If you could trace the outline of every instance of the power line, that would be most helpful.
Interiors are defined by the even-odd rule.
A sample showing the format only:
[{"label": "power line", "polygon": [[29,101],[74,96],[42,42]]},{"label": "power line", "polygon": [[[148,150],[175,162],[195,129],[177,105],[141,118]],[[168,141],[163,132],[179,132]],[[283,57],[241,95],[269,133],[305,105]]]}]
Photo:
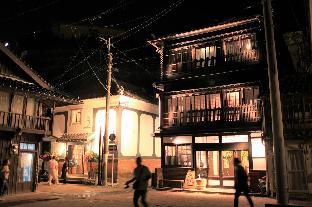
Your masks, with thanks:
[{"label": "power line", "polygon": [[[79,50],[74,54],[76,55],[71,56],[68,64],[65,71],[59,76],[54,80],[58,79],[58,81],[62,80],[62,79],[65,75],[66,74],[73,69],[79,65],[75,65],[74,67],[70,68],[74,62],[74,61],[78,56],[80,52],[80,50]],[[82,48],[86,43],[88,39],[88,35],[82,43],[81,46]]]},{"label": "power line", "polygon": [[144,67],[143,67],[138,63],[137,62],[137,61],[128,56],[126,53],[120,50],[113,45],[111,46],[118,52],[130,60],[136,65],[140,68],[142,69],[152,77],[153,77],[150,71],[149,71]]},{"label": "power line", "polygon": [[90,17],[88,17],[78,21],[71,24],[69,25],[75,25],[81,23],[87,22],[91,23],[96,20],[100,19],[104,16],[108,15],[121,8],[125,6],[134,2],[134,0],[128,2],[125,0],[120,0],[117,4],[110,8],[105,10],[105,11],[100,12],[98,15],[94,15]]},{"label": "power line", "polygon": [[109,25],[104,25],[100,27],[109,28],[116,27],[122,25],[130,23],[135,22],[142,19],[146,19],[146,16],[141,16],[130,20],[118,23]]},{"label": "power line", "polygon": [[[98,81],[103,87],[107,92],[109,92],[107,88],[102,82],[99,78],[95,71],[88,60],[86,60],[87,63],[89,67],[92,71],[94,75]],[[86,57],[81,47],[80,48],[79,44],[78,47],[83,56]],[[78,45],[78,41],[79,40],[77,40],[73,30],[71,27],[71,30],[74,35],[75,39]]]},{"label": "power line", "polygon": [[153,17],[152,17],[140,24],[132,28],[121,34],[114,37],[112,38],[114,39],[118,39],[113,43],[117,43],[123,40],[136,33],[157,21],[159,19],[164,16],[184,2],[184,0],[178,0],[173,3],[169,5],[169,7],[159,12]]},{"label": "power line", "polygon": [[59,83],[65,75],[66,74],[83,63],[93,56],[97,51],[98,50],[93,50],[87,57],[86,55],[84,59],[80,61],[72,67],[68,69],[62,73],[60,78],[58,82]]}]

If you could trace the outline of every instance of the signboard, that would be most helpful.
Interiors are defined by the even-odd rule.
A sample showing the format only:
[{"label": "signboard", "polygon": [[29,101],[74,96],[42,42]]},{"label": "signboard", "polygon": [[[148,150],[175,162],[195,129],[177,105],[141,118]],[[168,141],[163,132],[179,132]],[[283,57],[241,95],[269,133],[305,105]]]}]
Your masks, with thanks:
[{"label": "signboard", "polygon": [[187,189],[191,189],[195,188],[196,185],[195,180],[195,171],[189,170],[188,171],[185,178],[184,188]]}]

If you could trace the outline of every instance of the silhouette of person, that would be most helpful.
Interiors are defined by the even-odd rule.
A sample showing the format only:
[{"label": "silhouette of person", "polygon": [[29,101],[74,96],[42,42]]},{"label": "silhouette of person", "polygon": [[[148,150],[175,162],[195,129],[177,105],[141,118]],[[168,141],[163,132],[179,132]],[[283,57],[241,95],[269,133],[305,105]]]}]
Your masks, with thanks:
[{"label": "silhouette of person", "polygon": [[133,187],[135,191],[134,192],[133,202],[135,207],[139,207],[138,202],[138,201],[141,196],[141,203],[142,203],[144,207],[148,207],[148,205],[146,201],[146,197],[148,184],[148,181],[151,177],[151,173],[147,167],[141,164],[142,163],[142,159],[141,157],[137,157],[136,162],[137,166],[134,170],[133,175],[134,173],[134,177],[126,182],[125,185],[127,186],[124,188],[128,188],[130,183],[134,182]]},{"label": "silhouette of person", "polygon": [[10,162],[8,159],[5,159],[3,162],[0,173],[0,196],[3,196],[4,194],[8,194],[9,184],[8,185],[9,180],[10,168],[9,170]]},{"label": "silhouette of person", "polygon": [[68,160],[69,162],[68,157],[65,157],[65,159],[62,167],[62,171],[61,178],[63,179],[63,183],[66,184],[67,182],[67,174],[66,176],[68,169]]},{"label": "silhouette of person", "polygon": [[234,166],[235,186],[234,186],[236,190],[235,194],[234,203],[234,207],[238,207],[238,203],[239,197],[241,194],[242,191],[245,195],[251,207],[255,207],[254,206],[252,199],[250,197],[248,187],[248,182],[247,184],[248,177],[246,172],[241,164],[240,160],[238,158],[234,158]]}]

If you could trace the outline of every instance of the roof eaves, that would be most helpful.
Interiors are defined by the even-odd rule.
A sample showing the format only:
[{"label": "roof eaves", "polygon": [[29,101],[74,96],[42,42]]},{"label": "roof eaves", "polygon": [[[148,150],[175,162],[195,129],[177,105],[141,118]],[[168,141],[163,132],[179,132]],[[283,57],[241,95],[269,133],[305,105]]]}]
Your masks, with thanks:
[{"label": "roof eaves", "polygon": [[158,44],[164,41],[178,39],[194,36],[207,33],[213,32],[229,28],[237,27],[238,26],[247,24],[255,22],[260,22],[260,16],[259,15],[255,16],[238,20],[238,19],[228,21],[212,26],[186,32],[174,34],[156,39],[152,40],[150,40],[147,42],[155,47],[157,47],[157,43]]}]

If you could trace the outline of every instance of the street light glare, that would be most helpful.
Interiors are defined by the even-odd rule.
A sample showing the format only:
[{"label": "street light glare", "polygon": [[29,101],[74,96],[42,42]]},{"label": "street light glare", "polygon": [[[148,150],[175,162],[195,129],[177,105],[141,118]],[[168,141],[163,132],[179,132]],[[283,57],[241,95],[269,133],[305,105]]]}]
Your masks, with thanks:
[{"label": "street light glare", "polygon": [[9,45],[8,41],[7,43],[6,41],[4,44],[5,47],[8,47]]}]

